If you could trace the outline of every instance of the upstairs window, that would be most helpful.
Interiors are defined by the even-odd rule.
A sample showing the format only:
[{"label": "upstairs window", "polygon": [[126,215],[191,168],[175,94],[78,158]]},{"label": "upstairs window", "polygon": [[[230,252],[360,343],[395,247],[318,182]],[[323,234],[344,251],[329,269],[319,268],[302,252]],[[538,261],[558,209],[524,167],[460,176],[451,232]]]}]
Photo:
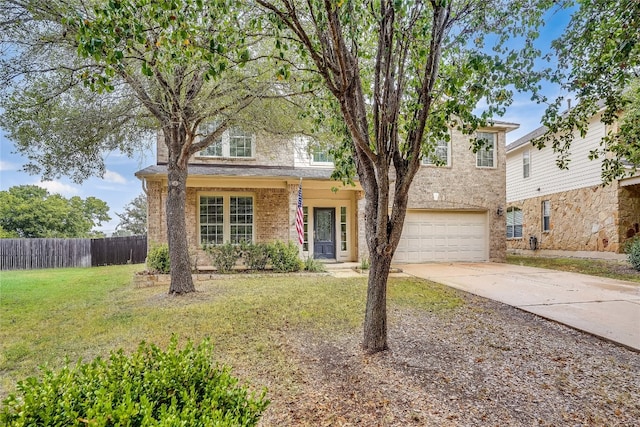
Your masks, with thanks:
[{"label": "upstairs window", "polygon": [[531,151],[527,150],[523,152],[523,178],[528,178],[530,175],[530,169],[531,165],[530,152]]},{"label": "upstairs window", "polygon": [[422,162],[424,165],[445,166],[450,166],[450,141],[443,140],[439,140],[434,148],[434,152],[429,155],[424,157]]},{"label": "upstairs window", "polygon": [[[254,155],[254,139],[253,134],[246,132],[239,128],[234,127],[227,130],[215,141],[209,146],[200,152],[200,156],[209,157],[247,158],[252,158]],[[201,128],[201,131],[205,136],[209,131],[208,127],[211,127],[212,132],[215,128],[215,123]]]},{"label": "upstairs window", "polygon": [[318,143],[310,143],[309,148],[310,158],[312,164],[331,165],[333,164],[333,156],[331,155],[329,147],[322,146]]},{"label": "upstairs window", "polygon": [[496,165],[496,134],[487,132],[477,132],[477,139],[485,141],[481,148],[476,152],[477,160],[476,166],[480,168],[494,168]]},{"label": "upstairs window", "polygon": [[507,238],[510,239],[518,238],[522,238],[523,234],[523,217],[522,210],[516,207],[509,207],[506,214],[507,232]]}]

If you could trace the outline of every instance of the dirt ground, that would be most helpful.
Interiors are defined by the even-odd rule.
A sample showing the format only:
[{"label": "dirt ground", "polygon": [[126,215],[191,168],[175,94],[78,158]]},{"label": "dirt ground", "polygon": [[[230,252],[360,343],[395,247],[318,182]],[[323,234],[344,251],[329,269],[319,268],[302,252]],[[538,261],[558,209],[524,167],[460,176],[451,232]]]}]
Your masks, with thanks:
[{"label": "dirt ground", "polygon": [[286,347],[295,372],[293,380],[284,385],[276,378],[262,378],[269,389],[271,404],[260,422],[261,426],[559,426],[640,426],[640,354],[505,305],[462,293],[468,304],[451,312],[435,314],[391,307],[389,314],[389,350],[375,355],[364,355],[359,348],[359,335],[321,338],[299,332],[283,331],[280,344]]}]

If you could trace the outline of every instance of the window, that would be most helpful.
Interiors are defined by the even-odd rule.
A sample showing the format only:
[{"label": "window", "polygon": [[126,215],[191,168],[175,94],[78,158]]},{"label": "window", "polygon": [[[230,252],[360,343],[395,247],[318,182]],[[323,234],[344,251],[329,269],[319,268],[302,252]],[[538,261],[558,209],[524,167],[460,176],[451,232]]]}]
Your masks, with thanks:
[{"label": "window", "polygon": [[200,197],[200,238],[201,244],[224,244],[224,214],[223,197],[218,196],[208,197],[210,196]]},{"label": "window", "polygon": [[450,155],[449,157],[450,149],[450,141],[443,140],[439,140],[434,148],[434,152],[429,155],[423,158],[423,165],[450,166]]},{"label": "window", "polygon": [[308,208],[307,206],[303,206],[303,231],[304,229],[303,238],[303,251],[307,251],[309,250],[308,241]]},{"label": "window", "polygon": [[253,241],[253,197],[243,197],[231,196],[229,199],[230,211],[230,217],[229,221],[230,225],[230,237],[229,241],[234,244]]},{"label": "window", "polygon": [[518,208],[514,207],[509,207],[506,214],[507,228],[507,239],[518,238],[522,238],[523,232],[523,217],[522,210]]},{"label": "window", "polygon": [[530,175],[530,152],[531,151],[527,150],[523,152],[523,178],[528,178]]},{"label": "window", "polygon": [[[227,130],[215,141],[209,146],[199,152],[200,156],[211,157],[253,158],[253,135],[239,128],[235,127]],[[216,129],[217,124],[209,124],[200,128],[200,131],[205,135]]]},{"label": "window", "polygon": [[310,155],[312,164],[333,164],[333,157],[330,153],[329,147],[323,146],[316,142],[310,142],[309,147]]},{"label": "window", "polygon": [[253,221],[254,217],[253,202],[253,196],[221,195],[204,195],[199,198],[200,223],[199,221],[200,239],[200,244],[222,244],[226,242],[236,244],[253,241]]},{"label": "window", "polygon": [[347,251],[347,208],[343,205],[340,209],[340,246],[342,251]]},{"label": "window", "polygon": [[542,201],[542,231],[546,232],[550,231],[550,211],[551,209],[549,200],[544,200],[546,201]]},{"label": "window", "polygon": [[229,143],[230,157],[252,157],[252,134],[245,132],[238,128],[231,128],[229,131]]},{"label": "window", "polygon": [[478,132],[477,137],[478,140],[485,140],[485,143],[479,149],[476,154],[477,156],[477,167],[484,167],[491,168],[495,167],[495,139],[496,133]]}]

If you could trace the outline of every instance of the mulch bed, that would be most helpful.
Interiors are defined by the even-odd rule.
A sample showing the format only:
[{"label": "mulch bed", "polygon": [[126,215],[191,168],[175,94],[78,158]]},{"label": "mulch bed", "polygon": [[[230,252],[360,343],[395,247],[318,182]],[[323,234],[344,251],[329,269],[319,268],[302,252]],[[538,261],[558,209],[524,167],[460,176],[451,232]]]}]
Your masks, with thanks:
[{"label": "mulch bed", "polygon": [[298,331],[283,331],[279,344],[288,348],[291,365],[296,367],[293,380],[284,385],[276,378],[263,378],[269,389],[271,404],[260,422],[261,426],[557,426],[633,426],[640,425],[640,354],[622,347],[502,304],[461,293],[467,304],[452,311],[435,313],[416,311],[391,306],[389,312],[389,341],[391,350],[373,355],[365,355],[359,348],[360,335],[321,337]]}]

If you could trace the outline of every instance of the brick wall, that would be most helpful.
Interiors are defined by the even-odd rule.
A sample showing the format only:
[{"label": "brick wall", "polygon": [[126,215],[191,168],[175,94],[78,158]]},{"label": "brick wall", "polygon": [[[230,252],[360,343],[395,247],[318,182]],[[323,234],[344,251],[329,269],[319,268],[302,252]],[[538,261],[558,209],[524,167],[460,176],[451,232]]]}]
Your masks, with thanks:
[{"label": "brick wall", "polygon": [[[408,209],[468,210],[473,211],[484,211],[488,212],[489,230],[489,260],[499,262],[504,261],[506,252],[506,226],[505,217],[497,214],[499,206],[505,209],[506,180],[505,176],[506,166],[505,135],[504,131],[497,132],[496,168],[476,168],[476,154],[471,150],[470,137],[453,130],[451,148],[451,166],[444,167],[422,166],[415,177],[409,195]],[[436,201],[433,193],[438,193]]]},{"label": "brick wall", "polygon": [[[211,193],[249,193],[254,195],[254,234],[256,242],[268,242],[276,240],[288,241],[289,235],[289,195],[286,189],[275,189],[261,188],[257,189],[235,188],[195,187],[187,187],[185,216],[188,244],[197,255],[199,265],[210,265],[207,254],[201,249],[199,239],[197,205],[198,207],[198,194],[202,192]],[[147,186],[149,205],[148,209],[149,239],[150,244],[157,243],[163,243],[167,242],[165,208],[167,189],[158,182],[150,181]]]},{"label": "brick wall", "polygon": [[[295,152],[292,138],[277,136],[265,133],[260,133],[255,136],[255,141],[254,145],[255,151],[253,158],[216,158],[192,156],[189,162],[191,164],[253,164],[263,166],[293,166]],[[162,134],[159,132],[157,140],[157,160],[158,164],[166,164],[168,160],[168,150],[164,143]]]}]

